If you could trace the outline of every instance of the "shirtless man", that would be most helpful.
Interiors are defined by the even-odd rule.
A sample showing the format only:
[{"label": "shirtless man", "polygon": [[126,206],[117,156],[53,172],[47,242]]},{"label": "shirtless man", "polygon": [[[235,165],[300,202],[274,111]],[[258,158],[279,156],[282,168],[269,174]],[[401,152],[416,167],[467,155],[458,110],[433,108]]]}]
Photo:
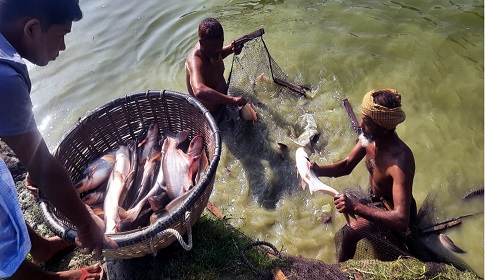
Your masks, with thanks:
[{"label": "shirtless man", "polygon": [[360,217],[356,220],[352,220],[344,234],[341,248],[338,257],[339,261],[346,261],[354,256],[357,243],[362,237],[362,232],[369,230],[372,223],[382,226],[394,232],[406,233],[416,214],[416,206],[412,193],[412,188],[415,171],[415,163],[413,154],[409,147],[399,138],[395,131],[395,127],[405,119],[405,115],[401,108],[400,95],[393,89],[383,89],[376,91],[370,91],[364,97],[362,105],[362,120],[361,125],[362,131],[358,142],[346,158],[330,165],[322,166],[312,163],[311,167],[317,176],[336,177],[350,174],[357,164],[364,158],[369,173],[370,185],[373,196],[379,201],[383,201],[386,209],[367,206],[355,201],[343,194],[336,195],[333,200],[337,210],[342,213],[355,214]]},{"label": "shirtless man", "polygon": [[185,65],[185,69],[187,89],[189,94],[197,98],[213,115],[225,105],[244,106],[247,102],[242,96],[231,96],[227,94],[227,86],[226,81],[223,75],[225,70],[223,59],[233,53],[237,55],[241,52],[243,46],[236,46],[232,43],[223,47],[224,38],[223,29],[220,23],[215,18],[206,18],[200,24],[198,28],[198,33],[199,39],[194,48],[187,57]]},{"label": "shirtless man", "polygon": [[[0,137],[13,151],[29,173],[29,184],[37,186],[42,194],[66,217],[76,226],[78,235],[76,242],[82,253],[89,254],[93,252],[96,259],[100,256],[104,242],[109,242],[113,247],[117,245],[104,238],[104,233],[98,226],[77,194],[67,172],[52,155],[37,127],[33,114],[30,96],[31,83],[25,59],[39,66],[45,66],[50,61],[56,59],[60,52],[66,49],[64,36],[71,31],[72,22],[82,19],[82,13],[77,0],[1,0],[0,6]],[[37,265],[25,258],[30,251],[35,262],[46,261],[58,251],[68,245],[58,237],[46,238],[39,235],[25,223],[18,201],[14,181],[4,162],[0,160],[0,278],[17,279],[101,279],[102,270],[99,265],[69,271],[55,272],[44,271]]]}]

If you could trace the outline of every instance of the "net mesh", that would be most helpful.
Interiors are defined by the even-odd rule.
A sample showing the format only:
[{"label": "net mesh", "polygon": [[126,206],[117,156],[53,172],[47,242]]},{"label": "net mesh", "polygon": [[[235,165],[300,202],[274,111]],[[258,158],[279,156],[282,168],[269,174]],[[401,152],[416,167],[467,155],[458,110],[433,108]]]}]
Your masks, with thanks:
[{"label": "net mesh", "polygon": [[291,93],[297,95],[305,95],[305,91],[309,88],[292,82],[290,78],[275,61],[271,56],[268,50],[261,34],[261,35],[246,42],[240,54],[234,55],[228,80],[228,93],[232,95],[246,95],[254,93],[255,86],[259,80],[266,80],[270,79],[278,86],[277,89],[282,93]]},{"label": "net mesh", "polygon": [[[435,202],[436,194],[430,193],[423,202],[417,214],[414,222],[410,224],[410,231],[403,233],[393,232],[383,227],[368,221],[362,218],[358,218],[355,225],[351,228],[346,225],[339,230],[335,236],[335,242],[338,258],[347,257],[345,250],[349,248],[341,248],[349,243],[347,238],[355,238],[360,239],[356,245],[355,252],[351,258],[356,259],[376,259],[384,261],[392,261],[402,257],[413,257],[428,263],[428,267],[430,271],[439,270],[438,263],[443,262],[451,264],[461,270],[470,270],[466,264],[456,259],[447,259],[431,250],[426,243],[426,238],[430,235],[438,235],[438,232],[422,233],[421,229],[427,228],[431,227],[437,223]],[[377,207],[373,203],[368,192],[363,191],[361,187],[345,190],[346,195],[357,200],[361,203],[373,207]]]},{"label": "net mesh", "polygon": [[[361,218],[357,223],[358,232],[347,226],[342,227],[335,235],[335,242],[337,253],[344,251],[342,247],[343,240],[350,235],[357,235],[359,240],[356,245],[355,252],[350,258],[364,260],[376,259],[384,261],[392,261],[404,256],[418,259],[427,263],[430,274],[441,272],[442,265],[438,262],[445,262],[450,263],[462,270],[468,269],[466,265],[446,260],[431,251],[423,242],[423,235],[419,229],[431,227],[438,222],[436,215],[435,194],[429,194],[418,211],[412,230],[404,234],[396,233]],[[274,60],[270,54],[261,34],[245,43],[240,55],[234,55],[228,80],[228,93],[232,95],[252,95],[256,93],[256,85],[262,80],[274,82],[276,92],[304,95],[309,88],[296,83],[296,79],[289,77]],[[368,192],[365,191],[360,187],[345,190],[347,195],[366,205],[374,207]],[[296,262],[295,270],[305,270],[304,262]]]}]

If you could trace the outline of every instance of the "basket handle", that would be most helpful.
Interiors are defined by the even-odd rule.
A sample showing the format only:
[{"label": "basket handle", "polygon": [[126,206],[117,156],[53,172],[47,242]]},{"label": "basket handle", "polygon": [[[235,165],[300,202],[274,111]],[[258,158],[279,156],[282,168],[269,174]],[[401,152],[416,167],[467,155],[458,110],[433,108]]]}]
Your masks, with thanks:
[{"label": "basket handle", "polygon": [[[191,226],[190,211],[186,211],[185,214],[185,221],[187,225],[187,229],[188,241],[187,243],[184,241],[182,236],[177,230],[170,228],[164,230],[156,234],[155,237],[158,238],[166,234],[173,234],[177,239],[179,243],[186,251],[190,251],[192,248],[193,244],[192,231]],[[153,237],[150,242],[150,247],[154,256],[156,256],[157,252],[153,244]]]}]

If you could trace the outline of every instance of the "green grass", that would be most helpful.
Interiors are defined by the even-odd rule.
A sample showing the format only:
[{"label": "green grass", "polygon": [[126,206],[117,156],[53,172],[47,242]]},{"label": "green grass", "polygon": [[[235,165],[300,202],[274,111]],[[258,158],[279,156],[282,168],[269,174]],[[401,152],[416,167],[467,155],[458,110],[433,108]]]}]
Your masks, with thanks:
[{"label": "green grass", "polygon": [[390,262],[384,262],[376,260],[363,260],[357,261],[353,259],[341,264],[341,269],[349,274],[349,279],[361,279],[392,280],[396,279],[405,280],[429,279],[440,280],[448,279],[453,280],[457,279],[464,280],[472,280],[481,279],[473,273],[467,271],[463,272],[450,265],[431,263],[427,264],[413,258],[399,258],[398,260]]}]

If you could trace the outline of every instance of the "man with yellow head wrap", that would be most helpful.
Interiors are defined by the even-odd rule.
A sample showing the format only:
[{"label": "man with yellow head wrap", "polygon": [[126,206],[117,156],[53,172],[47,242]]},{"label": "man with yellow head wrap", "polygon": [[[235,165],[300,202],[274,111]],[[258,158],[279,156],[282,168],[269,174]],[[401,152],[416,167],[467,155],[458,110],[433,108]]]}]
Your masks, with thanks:
[{"label": "man with yellow head wrap", "polygon": [[353,214],[358,216],[357,220],[352,220],[349,225],[345,225],[343,240],[338,253],[338,261],[344,261],[353,257],[356,249],[357,242],[376,225],[384,227],[394,232],[405,233],[412,226],[416,216],[416,204],[412,195],[412,188],[415,170],[415,163],[413,154],[409,147],[400,139],[395,131],[396,126],[405,120],[405,115],[401,107],[401,96],[395,89],[383,89],[379,90],[373,90],[365,94],[361,107],[362,115],[362,121],[360,125],[362,132],[359,136],[359,141],[346,158],[330,165],[322,166],[312,163],[311,167],[317,176],[338,177],[350,174],[360,161],[365,158],[365,163],[370,176],[370,190],[373,201],[381,203],[380,207],[365,205],[342,194],[336,195],[333,200],[337,210],[342,213]]}]

